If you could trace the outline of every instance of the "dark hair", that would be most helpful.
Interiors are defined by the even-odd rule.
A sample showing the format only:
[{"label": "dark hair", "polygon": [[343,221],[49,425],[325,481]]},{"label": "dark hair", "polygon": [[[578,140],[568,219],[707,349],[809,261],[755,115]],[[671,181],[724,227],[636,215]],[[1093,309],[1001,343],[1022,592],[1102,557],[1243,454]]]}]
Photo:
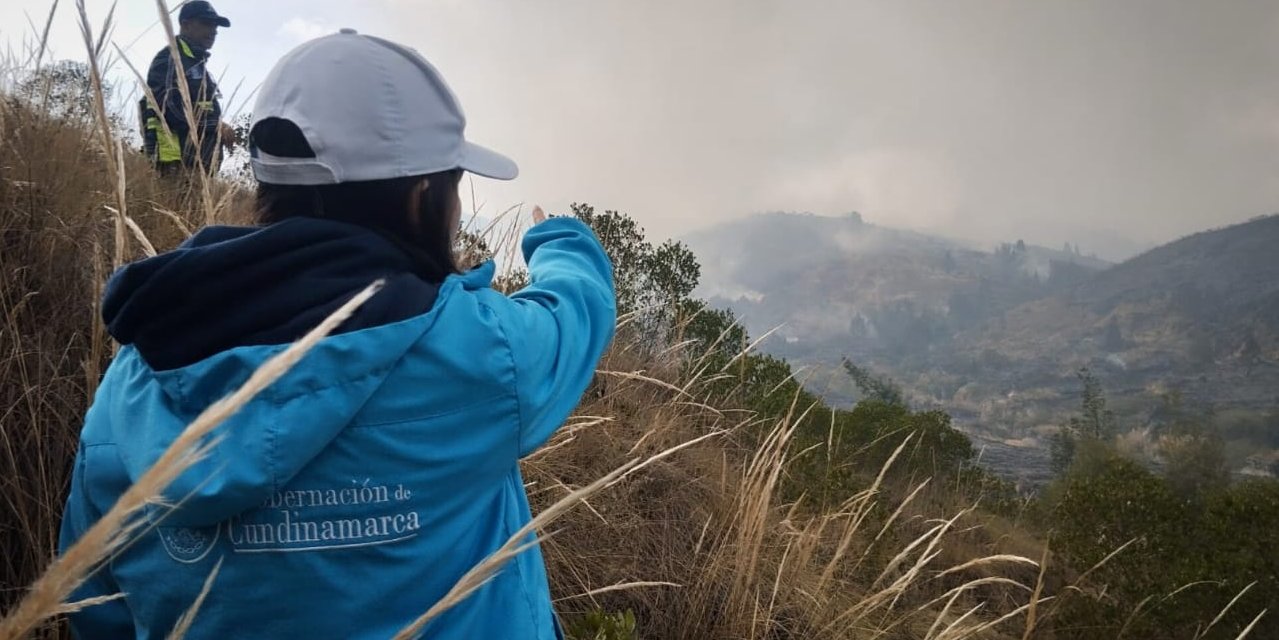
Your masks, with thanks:
[{"label": "dark hair", "polygon": [[[256,222],[265,225],[296,217],[309,217],[340,221],[377,231],[413,257],[417,275],[429,281],[442,281],[447,275],[460,272],[455,261],[449,210],[455,205],[462,170],[450,170],[426,175],[325,185],[280,185],[260,182],[257,189]],[[250,147],[278,157],[316,157],[300,128],[289,120],[268,119],[256,124],[250,136]],[[415,226],[406,214],[407,204],[424,177],[430,185],[421,198]]]}]

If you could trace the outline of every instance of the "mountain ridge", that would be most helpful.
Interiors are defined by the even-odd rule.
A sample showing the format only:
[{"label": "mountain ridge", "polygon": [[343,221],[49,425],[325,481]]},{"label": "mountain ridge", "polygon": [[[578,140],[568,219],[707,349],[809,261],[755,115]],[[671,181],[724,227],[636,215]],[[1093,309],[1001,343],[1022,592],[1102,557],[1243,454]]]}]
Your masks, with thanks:
[{"label": "mountain ridge", "polygon": [[1115,409],[1131,429],[1157,428],[1160,407],[1173,397],[1232,437],[1246,439],[1245,451],[1279,447],[1279,215],[1260,216],[1243,223],[1201,231],[1151,249],[1118,264],[1019,242],[1004,243],[989,252],[927,234],[867,224],[854,214],[844,218],[772,213],[729,223],[685,239],[703,263],[703,294],[714,305],[732,309],[753,336],[779,327],[759,348],[808,368],[808,387],[838,404],[850,404],[860,396],[839,365],[845,357],[900,382],[914,404],[949,410],[964,427],[987,435],[1036,447],[1078,407],[1078,372],[1086,367],[1103,383]]}]

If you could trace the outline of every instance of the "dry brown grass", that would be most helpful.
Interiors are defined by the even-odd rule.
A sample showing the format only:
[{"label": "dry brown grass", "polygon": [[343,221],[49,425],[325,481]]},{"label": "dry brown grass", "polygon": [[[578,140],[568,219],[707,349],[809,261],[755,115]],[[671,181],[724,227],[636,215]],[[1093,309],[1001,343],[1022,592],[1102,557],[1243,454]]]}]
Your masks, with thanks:
[{"label": "dry brown grass", "polygon": [[[980,519],[968,508],[937,522],[913,503],[928,483],[924,480],[903,497],[884,490],[882,482],[893,461],[870,473],[868,487],[829,513],[813,512],[800,502],[782,503],[778,485],[791,459],[800,454],[789,442],[805,408],[793,406],[789,417],[766,426],[739,412],[687,400],[690,390],[694,399],[700,382],[681,378],[679,366],[657,367],[636,357],[622,342],[601,366],[608,370],[643,370],[643,375],[608,377],[579,409],[581,429],[572,423],[524,465],[534,503],[548,501],[595,477],[636,452],[656,452],[703,438],[559,520],[544,547],[560,612],[569,616],[595,609],[636,611],[643,638],[725,638],[1020,637],[1014,621],[1024,618],[1040,564],[1022,555],[989,552],[998,542],[977,536]],[[651,585],[599,593],[602,586],[630,581]],[[964,618],[949,612],[962,604],[985,608]],[[747,431],[766,431],[759,446],[748,446]],[[871,519],[870,511],[891,506],[888,518]],[[1029,568],[1007,577],[996,576],[1011,565]]]},{"label": "dry brown grass", "polygon": [[200,209],[189,180],[156,178],[145,158],[125,148],[107,124],[106,107],[96,69],[109,23],[96,31],[82,24],[93,77],[91,119],[70,121],[52,115],[49,87],[17,95],[11,90],[25,79],[38,78],[40,51],[25,64],[0,64],[0,274],[0,469],[0,601],[0,611],[9,611],[25,589],[48,563],[56,546],[62,504],[82,417],[112,350],[100,322],[98,304],[102,286],[114,265],[172,247],[208,218],[232,219],[231,212],[243,211],[245,195],[224,183],[211,183],[215,209]]}]

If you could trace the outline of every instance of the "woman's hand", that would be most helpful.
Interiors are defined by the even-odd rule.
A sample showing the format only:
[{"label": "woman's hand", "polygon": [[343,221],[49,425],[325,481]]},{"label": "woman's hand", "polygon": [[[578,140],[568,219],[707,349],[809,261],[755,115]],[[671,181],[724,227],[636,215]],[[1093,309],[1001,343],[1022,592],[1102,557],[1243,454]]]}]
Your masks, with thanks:
[{"label": "woman's hand", "polygon": [[536,205],[535,205],[532,212],[532,218],[535,225],[545,221],[546,220],[546,216],[541,207]]}]

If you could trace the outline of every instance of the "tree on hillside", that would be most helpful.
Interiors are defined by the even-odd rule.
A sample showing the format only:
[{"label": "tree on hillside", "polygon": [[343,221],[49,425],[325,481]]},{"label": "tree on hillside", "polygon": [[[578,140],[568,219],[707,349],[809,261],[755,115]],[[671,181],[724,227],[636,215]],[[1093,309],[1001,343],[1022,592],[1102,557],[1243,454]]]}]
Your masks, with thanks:
[{"label": "tree on hillside", "polygon": [[1081,414],[1070,419],[1071,428],[1082,434],[1101,440],[1109,440],[1115,435],[1116,423],[1114,412],[1108,409],[1105,394],[1099,381],[1089,368],[1083,367],[1076,374],[1082,384],[1081,407]]},{"label": "tree on hillside", "polygon": [[632,219],[624,214],[609,210],[598,214],[592,205],[573,203],[570,207],[572,214],[592,228],[612,261],[619,314],[627,313],[636,309],[644,290],[647,279],[645,271],[647,260],[653,249],[645,240],[644,230]]},{"label": "tree on hillside", "polygon": [[695,254],[681,242],[667,241],[655,247],[646,240],[643,228],[625,213],[609,210],[599,213],[591,205],[574,203],[571,207],[572,214],[592,227],[613,263],[615,287],[619,314],[635,314],[634,321],[645,337],[642,342],[653,347],[663,342],[679,317],[684,302],[689,300],[700,279],[701,269]]},{"label": "tree on hillside", "polygon": [[1055,434],[1050,443],[1050,453],[1051,463],[1055,472],[1060,474],[1067,470],[1080,456],[1081,450],[1092,450],[1112,440],[1116,431],[1116,421],[1114,413],[1108,409],[1106,399],[1100,382],[1088,368],[1084,367],[1076,373],[1082,385],[1082,391],[1079,415],[1071,417],[1066,425]]},{"label": "tree on hillside", "polygon": [[681,302],[679,314],[679,326],[682,331],[681,340],[691,340],[696,346],[692,351],[700,360],[705,355],[710,368],[718,369],[740,353],[749,344],[747,331],[739,324],[732,310],[711,308],[704,300],[689,299]]},{"label": "tree on hillside", "polygon": [[[90,70],[86,62],[70,60],[60,60],[31,71],[17,81],[15,95],[32,106],[56,119],[67,120],[77,125],[89,126],[95,119],[95,98]],[[110,110],[115,92],[115,86],[105,80],[102,87],[104,100]],[[108,113],[112,128],[119,132],[125,123],[117,114]]]},{"label": "tree on hillside", "polygon": [[867,369],[857,366],[850,360],[845,358],[842,363],[844,369],[854,382],[862,394],[862,400],[868,400],[882,403],[887,405],[905,407],[906,403],[903,391],[891,378],[875,375]]},{"label": "tree on hillside", "polygon": [[687,246],[680,242],[668,240],[646,255],[642,263],[645,270],[646,289],[642,298],[647,305],[652,307],[670,309],[678,302],[690,298],[699,281],[701,272],[696,256]]}]

